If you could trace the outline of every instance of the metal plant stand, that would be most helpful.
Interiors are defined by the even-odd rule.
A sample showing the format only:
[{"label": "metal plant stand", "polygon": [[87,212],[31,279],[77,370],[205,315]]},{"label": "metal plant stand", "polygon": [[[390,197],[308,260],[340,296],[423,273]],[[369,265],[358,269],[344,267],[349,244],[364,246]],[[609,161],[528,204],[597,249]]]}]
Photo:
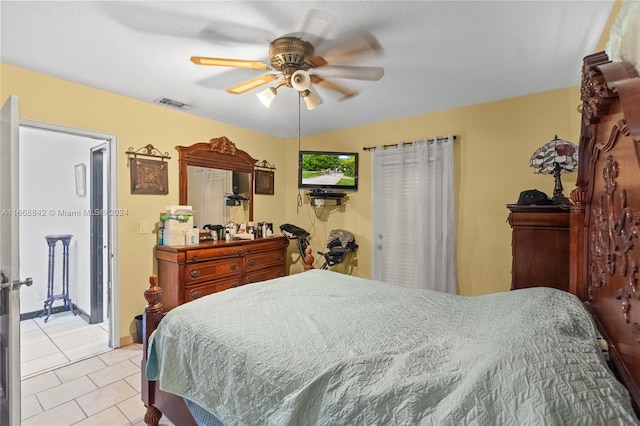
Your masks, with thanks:
[{"label": "metal plant stand", "polygon": [[[47,322],[51,313],[52,306],[55,300],[63,300],[64,306],[66,311],[71,311],[74,315],[78,315],[73,309],[72,303],[69,294],[69,245],[73,235],[68,234],[62,235],[49,235],[45,236],[48,246],[48,278],[47,297],[45,301],[43,311],[38,315],[41,317],[46,314],[45,323]],[[54,294],[54,282],[55,248],[58,241],[62,241],[63,249],[62,289],[62,293],[58,294]]]}]

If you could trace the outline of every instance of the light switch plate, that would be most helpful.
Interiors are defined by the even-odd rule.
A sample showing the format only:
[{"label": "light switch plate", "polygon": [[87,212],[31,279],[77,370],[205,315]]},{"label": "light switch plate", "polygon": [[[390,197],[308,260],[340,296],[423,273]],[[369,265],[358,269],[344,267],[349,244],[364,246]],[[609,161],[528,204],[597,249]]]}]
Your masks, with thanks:
[{"label": "light switch plate", "polygon": [[146,234],[150,232],[150,229],[149,222],[145,220],[141,220],[139,223],[139,233],[142,234]]}]

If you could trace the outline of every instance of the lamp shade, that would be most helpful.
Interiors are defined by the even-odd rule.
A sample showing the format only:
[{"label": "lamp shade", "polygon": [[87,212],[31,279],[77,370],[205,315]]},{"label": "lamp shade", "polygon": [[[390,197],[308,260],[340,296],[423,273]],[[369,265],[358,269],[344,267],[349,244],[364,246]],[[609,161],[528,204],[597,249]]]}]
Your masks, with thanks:
[{"label": "lamp shade", "polygon": [[268,109],[275,98],[277,94],[276,88],[270,87],[260,92],[256,95],[261,102],[262,102]]},{"label": "lamp shade", "polygon": [[304,92],[300,92],[306,105],[308,110],[312,110],[316,108],[321,102],[321,100],[319,97],[309,90],[305,90]]},{"label": "lamp shade", "polygon": [[576,170],[578,163],[578,146],[574,143],[559,139],[556,135],[554,139],[537,149],[530,158],[530,166],[534,168],[534,173],[547,174],[554,174],[557,165],[559,169],[560,173],[570,173]]},{"label": "lamp shade", "polygon": [[296,90],[302,92],[309,89],[311,83],[310,76],[308,72],[304,70],[297,70],[292,74],[291,79],[291,86]]}]

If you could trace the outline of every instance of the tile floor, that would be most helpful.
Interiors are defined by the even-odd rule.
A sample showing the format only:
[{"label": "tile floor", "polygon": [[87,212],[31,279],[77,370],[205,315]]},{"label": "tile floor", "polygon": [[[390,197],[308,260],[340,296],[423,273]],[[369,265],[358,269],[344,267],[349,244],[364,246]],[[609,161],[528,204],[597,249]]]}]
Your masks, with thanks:
[{"label": "tile floor", "polygon": [[[144,426],[145,409],[140,396],[140,364],[142,353],[142,345],[136,344],[113,350],[108,347],[108,327],[106,323],[91,325],[68,311],[51,315],[46,323],[43,318],[21,321],[21,345],[22,399],[21,426],[36,425],[56,426],[77,425],[112,426],[127,425]],[[161,418],[160,425],[175,426],[168,419]]]},{"label": "tile floor", "polygon": [[45,324],[44,318],[38,318],[22,321],[20,325],[21,345],[21,375],[24,379],[48,370],[55,368],[110,350],[108,343],[108,323],[90,325],[79,316],[67,311],[51,315]]},{"label": "tile floor", "polygon": [[[22,426],[42,425],[53,426],[81,425],[108,426],[130,425],[143,426],[145,409],[140,396],[140,364],[142,353],[142,345],[135,344],[100,354],[29,378],[22,381]],[[175,426],[163,416],[159,423],[164,426]]]}]

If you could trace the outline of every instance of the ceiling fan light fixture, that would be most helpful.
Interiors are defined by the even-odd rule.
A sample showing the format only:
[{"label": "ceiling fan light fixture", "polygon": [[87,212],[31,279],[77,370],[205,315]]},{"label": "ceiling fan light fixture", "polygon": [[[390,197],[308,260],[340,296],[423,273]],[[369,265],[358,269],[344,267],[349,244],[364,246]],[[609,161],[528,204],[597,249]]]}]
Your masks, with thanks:
[{"label": "ceiling fan light fixture", "polygon": [[258,98],[262,103],[264,105],[265,105],[268,109],[275,98],[277,94],[276,88],[270,87],[260,92],[256,95]]},{"label": "ceiling fan light fixture", "polygon": [[306,105],[308,110],[312,110],[316,108],[321,102],[321,99],[316,95],[308,89],[303,91],[302,90],[301,95]]},{"label": "ceiling fan light fixture", "polygon": [[296,90],[300,92],[304,92],[310,88],[311,81],[310,76],[308,72],[304,70],[297,70],[292,74],[291,79],[291,86]]}]

